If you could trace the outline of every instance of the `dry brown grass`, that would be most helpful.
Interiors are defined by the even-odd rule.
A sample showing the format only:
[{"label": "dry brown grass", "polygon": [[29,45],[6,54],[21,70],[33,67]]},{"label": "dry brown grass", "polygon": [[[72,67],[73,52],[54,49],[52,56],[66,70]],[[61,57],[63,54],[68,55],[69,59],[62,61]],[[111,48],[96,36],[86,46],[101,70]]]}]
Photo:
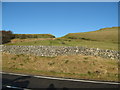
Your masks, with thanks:
[{"label": "dry brown grass", "polygon": [[102,59],[104,58],[90,56],[76,55],[63,56],[51,57],[42,57],[38,56],[26,55],[20,54],[22,55],[17,55],[6,53],[2,53],[3,57],[2,59],[3,63],[2,68],[3,66],[3,71],[10,72],[27,73],[25,74],[42,75],[48,76],[65,77],[70,78],[87,79],[102,80],[109,81],[118,81],[118,60]]}]

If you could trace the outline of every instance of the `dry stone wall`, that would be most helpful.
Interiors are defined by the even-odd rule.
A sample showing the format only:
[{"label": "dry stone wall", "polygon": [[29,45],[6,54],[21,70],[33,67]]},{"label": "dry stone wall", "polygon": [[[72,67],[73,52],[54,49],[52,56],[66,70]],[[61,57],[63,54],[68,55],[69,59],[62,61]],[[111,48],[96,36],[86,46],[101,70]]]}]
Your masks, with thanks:
[{"label": "dry stone wall", "polygon": [[80,47],[72,47],[68,46],[70,47],[64,46],[31,46],[33,45],[29,46],[24,46],[8,45],[2,45],[0,49],[0,51],[14,54],[30,54],[40,56],[48,56],[50,57],[62,55],[68,55],[79,54],[86,55],[99,56],[105,58],[116,59],[120,59],[119,53],[118,51],[108,50],[103,50],[98,48],[94,48]]}]

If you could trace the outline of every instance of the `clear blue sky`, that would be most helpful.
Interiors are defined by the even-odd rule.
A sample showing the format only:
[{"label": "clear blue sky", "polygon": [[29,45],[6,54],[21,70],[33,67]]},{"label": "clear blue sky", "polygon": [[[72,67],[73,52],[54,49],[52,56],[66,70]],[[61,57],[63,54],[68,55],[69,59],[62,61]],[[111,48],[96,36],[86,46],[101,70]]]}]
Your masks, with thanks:
[{"label": "clear blue sky", "polygon": [[3,2],[2,7],[3,22],[2,29],[5,30],[10,30],[14,32],[12,33],[23,34],[46,34],[46,33],[55,35],[57,37],[64,36],[64,35],[69,33],[84,32],[97,30],[101,28],[112,27],[118,26],[118,3],[116,2]]}]

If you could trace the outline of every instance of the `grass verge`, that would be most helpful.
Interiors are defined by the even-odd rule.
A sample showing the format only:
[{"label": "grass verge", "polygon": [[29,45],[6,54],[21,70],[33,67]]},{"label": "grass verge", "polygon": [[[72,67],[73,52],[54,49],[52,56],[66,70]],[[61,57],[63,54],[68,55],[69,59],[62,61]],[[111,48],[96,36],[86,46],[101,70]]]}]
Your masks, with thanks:
[{"label": "grass verge", "polygon": [[2,67],[3,71],[8,72],[22,73],[26,74],[39,75],[49,76],[58,77],[70,78],[83,79],[97,80],[110,81],[118,81],[118,60],[102,59],[104,58],[90,56],[76,55],[63,56],[51,57],[44,57],[29,55],[22,55],[24,54],[16,55],[7,53],[3,53],[2,56],[3,56],[2,61]]}]

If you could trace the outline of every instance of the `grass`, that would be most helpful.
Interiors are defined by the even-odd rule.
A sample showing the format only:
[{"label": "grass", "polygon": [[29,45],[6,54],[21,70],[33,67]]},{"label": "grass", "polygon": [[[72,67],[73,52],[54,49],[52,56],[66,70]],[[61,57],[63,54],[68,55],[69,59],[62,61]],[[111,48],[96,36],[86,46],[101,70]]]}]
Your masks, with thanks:
[{"label": "grass", "polygon": [[16,55],[7,53],[3,53],[2,56],[2,65],[3,71],[8,72],[22,73],[36,75],[52,76],[57,77],[71,78],[84,79],[98,80],[111,81],[118,81],[118,60],[105,59],[98,57],[89,56],[79,55],[59,56],[53,57],[45,57],[29,55],[22,55],[24,54]]},{"label": "grass", "polygon": [[[22,73],[26,74],[39,75],[49,76],[60,77],[68,78],[85,79],[95,80],[114,81],[118,81],[118,75],[119,75],[118,71],[118,67],[120,67],[120,65],[118,65],[119,60],[103,59],[105,58],[91,56],[77,55],[62,56],[50,57],[39,56],[27,55],[22,54],[16,55],[7,53],[3,53],[2,56],[2,67],[3,71],[8,72]],[[54,46],[82,46],[92,48],[108,49],[113,50],[118,50],[118,27],[113,27],[111,28],[106,28],[95,31],[90,32],[78,33],[71,33],[63,37],[57,38],[35,38],[19,39],[15,39],[11,40],[11,42],[4,45],[35,45]]]},{"label": "grass", "polygon": [[118,31],[120,27],[113,27],[111,28],[106,28],[95,31],[80,33],[72,33],[68,34],[63,37],[57,38],[40,38],[36,39],[35,37],[35,39],[33,38],[29,39],[31,38],[25,39],[15,39],[11,40],[11,42],[4,45],[37,45],[52,46],[80,46],[92,48],[108,49],[113,50],[118,50]]},{"label": "grass", "polygon": [[102,41],[107,42],[118,43],[118,31],[120,28],[120,27],[113,27],[111,28],[105,28],[95,31],[88,32],[78,33],[70,33],[64,36],[63,38],[79,39],[86,40],[96,41],[100,41],[104,42]]},{"label": "grass", "polygon": [[20,42],[20,39],[18,39],[18,41],[14,43],[8,43],[4,45],[37,45],[52,46],[80,46],[92,48],[108,49],[113,50],[118,50],[118,44],[116,43],[105,42],[93,41],[79,40],[74,40],[66,39],[62,39],[58,40],[60,39],[46,40],[39,40],[39,39],[35,41],[31,40]]}]

